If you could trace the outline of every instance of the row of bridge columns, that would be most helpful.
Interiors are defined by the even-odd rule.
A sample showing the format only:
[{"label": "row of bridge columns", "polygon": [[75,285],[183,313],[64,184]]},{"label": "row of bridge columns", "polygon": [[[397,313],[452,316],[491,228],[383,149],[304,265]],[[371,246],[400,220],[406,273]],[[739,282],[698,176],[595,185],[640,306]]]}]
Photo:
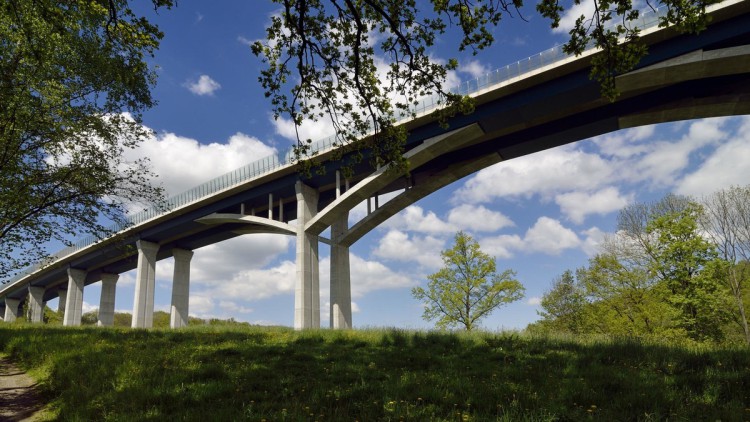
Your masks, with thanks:
[{"label": "row of bridge columns", "polygon": [[[318,208],[318,191],[298,181],[296,188],[297,205],[296,266],[294,325],[295,329],[320,328],[320,305],[318,235],[305,232],[305,224],[316,215]],[[352,328],[349,255],[349,248],[340,244],[338,240],[348,230],[348,212],[343,212],[331,227],[330,319],[331,329]],[[159,247],[156,243],[140,240],[135,243],[138,249],[135,292],[131,328],[149,328],[153,326],[156,260]],[[170,327],[176,329],[188,324],[190,263],[194,251],[176,248],[171,251],[174,258],[174,266],[170,318]],[[59,311],[64,311],[63,326],[76,326],[81,324],[84,285],[88,275],[85,270],[69,268],[67,290],[59,290]],[[101,295],[98,322],[99,326],[112,326],[114,321],[115,296],[118,274],[102,273],[101,278]],[[29,300],[30,318],[32,322],[42,322],[44,287],[29,287]],[[5,321],[13,321],[17,317],[20,300],[6,297]],[[337,196],[341,192],[337,186]]]}]

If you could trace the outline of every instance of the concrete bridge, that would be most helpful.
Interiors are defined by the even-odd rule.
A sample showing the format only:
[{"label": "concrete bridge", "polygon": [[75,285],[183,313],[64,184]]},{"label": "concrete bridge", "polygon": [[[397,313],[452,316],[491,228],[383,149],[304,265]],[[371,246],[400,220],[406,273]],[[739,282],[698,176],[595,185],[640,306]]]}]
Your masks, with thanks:
[{"label": "concrete bridge", "polygon": [[[405,152],[412,166],[409,178],[361,165],[351,179],[343,180],[331,163],[326,174],[303,179],[288,158],[267,157],[169,199],[168,211],[150,209],[130,217],[132,223],[112,237],[99,241],[90,237],[56,254],[50,265],[32,267],[0,287],[0,313],[7,322],[17,318],[23,302],[27,301],[31,320],[40,323],[45,302],[59,296],[66,326],[80,325],[84,286],[102,281],[99,325],[112,325],[118,274],[137,268],[132,328],[152,327],[156,261],[172,256],[175,262],[172,292],[171,325],[174,329],[187,324],[191,256],[196,249],[238,236],[255,233],[277,233],[296,236],[295,329],[320,327],[318,245],[321,241],[331,245],[331,328],[352,327],[349,261],[349,247],[366,233],[413,202],[469,174],[502,161],[625,128],[695,118],[750,114],[750,1],[728,0],[709,9],[714,21],[700,35],[684,35],[670,29],[657,29],[654,15],[644,17],[642,35],[651,52],[634,71],[617,77],[617,87],[622,94],[614,103],[600,98],[598,84],[588,79],[592,50],[579,57],[567,57],[557,47],[469,82],[460,92],[476,98],[476,111],[470,115],[452,118],[448,129],[442,129],[429,115],[432,106],[426,103],[416,118],[402,122],[410,132]],[[350,226],[348,220],[349,210],[367,200],[368,216]],[[315,145],[322,159],[331,154],[330,138]],[[380,205],[379,195],[398,191],[394,198]],[[319,236],[330,226],[330,240]]]}]

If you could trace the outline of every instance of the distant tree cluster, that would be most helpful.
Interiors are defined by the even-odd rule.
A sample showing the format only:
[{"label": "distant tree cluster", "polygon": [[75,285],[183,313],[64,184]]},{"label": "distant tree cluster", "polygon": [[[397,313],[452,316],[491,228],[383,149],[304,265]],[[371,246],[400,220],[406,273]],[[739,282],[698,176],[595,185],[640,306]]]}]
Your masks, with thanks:
[{"label": "distant tree cluster", "polygon": [[657,202],[633,204],[622,210],[618,218],[618,231],[605,239],[598,254],[590,259],[588,266],[565,272],[555,279],[541,300],[542,320],[529,326],[530,331],[609,334],[653,337],[711,343],[740,342],[750,345],[750,332],[745,311],[750,298],[750,186],[724,189],[699,200],[670,194]]}]

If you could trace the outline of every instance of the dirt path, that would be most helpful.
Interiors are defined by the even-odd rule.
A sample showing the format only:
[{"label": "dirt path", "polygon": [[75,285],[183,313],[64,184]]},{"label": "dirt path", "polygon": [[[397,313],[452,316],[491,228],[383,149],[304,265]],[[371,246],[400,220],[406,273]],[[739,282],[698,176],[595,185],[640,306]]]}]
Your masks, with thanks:
[{"label": "dirt path", "polygon": [[20,370],[6,357],[0,355],[0,421],[34,421],[40,418],[40,412],[44,405],[37,390],[35,381],[24,372]]}]

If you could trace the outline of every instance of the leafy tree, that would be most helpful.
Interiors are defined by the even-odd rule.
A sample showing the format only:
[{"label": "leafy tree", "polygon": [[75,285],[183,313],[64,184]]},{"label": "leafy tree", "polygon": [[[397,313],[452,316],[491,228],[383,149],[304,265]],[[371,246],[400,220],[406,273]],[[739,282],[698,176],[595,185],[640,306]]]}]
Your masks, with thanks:
[{"label": "leafy tree", "polygon": [[[349,146],[357,139],[368,139],[368,143],[356,145],[372,147],[374,164],[386,163],[403,170],[408,166],[401,154],[406,135],[405,129],[393,125],[399,115],[415,115],[415,108],[423,98],[433,95],[443,108],[434,115],[441,121],[457,112],[471,112],[474,103],[468,98],[453,94],[445,84],[448,72],[457,68],[458,62],[454,57],[443,62],[429,55],[437,39],[455,26],[460,36],[440,38],[443,42],[454,38],[458,53],[467,50],[476,54],[494,43],[494,28],[504,16],[521,15],[522,0],[327,0],[273,0],[280,5],[280,12],[271,18],[266,40],[256,42],[251,50],[267,64],[259,79],[271,101],[274,116],[288,118],[297,125],[308,119],[330,118],[334,125],[338,145]],[[633,22],[641,16],[631,0],[594,0],[594,15],[577,19],[563,50],[570,54],[579,54],[592,45],[602,50],[593,60],[592,77],[600,81],[603,94],[613,100],[616,96],[614,85],[615,76],[632,69],[647,51]],[[678,29],[694,32],[704,28],[707,22],[705,8],[720,0],[658,0],[647,4],[651,7],[665,5],[669,10],[660,25],[675,24]],[[541,15],[550,19],[552,27],[558,27],[564,10],[559,0],[540,0],[536,8]],[[301,139],[298,132],[296,158],[309,158],[311,139]],[[362,160],[362,154],[356,154],[353,161]]]},{"label": "leafy tree", "polygon": [[710,237],[711,241],[715,244],[720,256],[728,263],[725,280],[726,284],[730,290],[735,301],[736,312],[733,312],[734,319],[742,329],[745,343],[750,345],[750,329],[748,325],[743,296],[747,286],[750,275],[745,264],[750,261],[750,186],[741,187],[733,186],[713,193],[701,201],[705,212],[701,221],[701,226]]},{"label": "leafy tree", "polygon": [[[47,253],[44,246],[52,240],[67,242],[70,237],[86,233],[102,236],[109,234],[107,220],[124,223],[124,212],[132,203],[155,203],[161,198],[161,191],[149,184],[150,175],[145,161],[128,162],[123,159],[123,151],[136,147],[147,133],[139,123],[141,112],[154,104],[149,90],[156,80],[145,60],[158,46],[162,33],[144,18],[135,15],[125,0],[5,0],[0,5],[0,245],[0,274],[7,275],[43,258]],[[155,8],[172,6],[173,0],[152,0]]]},{"label": "leafy tree", "polygon": [[682,212],[666,214],[655,219],[647,227],[647,232],[655,239],[650,247],[649,254],[655,258],[649,267],[650,271],[662,280],[670,291],[669,302],[681,313],[676,324],[687,331],[691,338],[701,341],[709,340],[718,341],[722,338],[721,326],[727,319],[727,297],[721,285],[723,274],[726,268],[725,261],[718,259],[715,247],[698,232],[698,220],[703,212],[701,206],[691,202]]},{"label": "leafy tree", "polygon": [[495,259],[481,251],[478,243],[467,234],[460,232],[455,235],[455,243],[452,248],[441,252],[445,267],[428,277],[429,281],[426,290],[421,287],[415,287],[412,291],[413,297],[425,303],[423,318],[427,320],[437,319],[437,326],[442,329],[461,325],[468,331],[476,328],[480,320],[502,305],[521,299],[525,288],[514,278],[515,272],[507,269],[501,273],[496,272]]},{"label": "leafy tree", "polygon": [[576,334],[583,332],[584,307],[588,304],[584,290],[580,284],[576,282],[575,277],[571,270],[566,270],[563,274],[559,276],[554,280],[551,288],[542,296],[541,305],[543,311],[537,313],[550,323],[556,328]]}]

